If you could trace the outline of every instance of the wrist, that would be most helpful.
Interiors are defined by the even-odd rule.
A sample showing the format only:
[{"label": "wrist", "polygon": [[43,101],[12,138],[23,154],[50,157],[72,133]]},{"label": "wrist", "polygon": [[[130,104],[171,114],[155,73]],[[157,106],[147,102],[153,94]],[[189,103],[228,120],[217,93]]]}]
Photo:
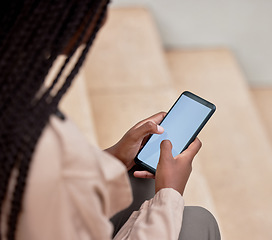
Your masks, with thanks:
[{"label": "wrist", "polygon": [[111,147],[104,150],[104,151],[108,153],[117,159],[124,164],[127,169],[129,170],[131,167],[126,165],[126,161],[124,161],[120,155],[119,153],[118,155],[118,150],[117,150],[115,145]]},{"label": "wrist", "polygon": [[115,154],[113,150],[113,147],[108,148],[103,150],[104,151],[115,157]]}]

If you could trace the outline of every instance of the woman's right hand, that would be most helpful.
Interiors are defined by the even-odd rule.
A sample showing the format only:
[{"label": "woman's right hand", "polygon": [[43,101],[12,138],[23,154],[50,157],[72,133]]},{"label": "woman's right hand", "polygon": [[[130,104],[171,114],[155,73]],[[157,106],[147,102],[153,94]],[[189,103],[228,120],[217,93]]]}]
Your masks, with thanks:
[{"label": "woman's right hand", "polygon": [[185,151],[175,157],[172,156],[172,143],[168,140],[164,140],[160,146],[161,150],[159,164],[158,162],[155,178],[155,188],[156,194],[160,189],[167,188],[172,188],[178,191],[182,196],[189,177],[192,170],[192,163],[193,159],[198,152],[202,145],[199,139],[197,137]]}]

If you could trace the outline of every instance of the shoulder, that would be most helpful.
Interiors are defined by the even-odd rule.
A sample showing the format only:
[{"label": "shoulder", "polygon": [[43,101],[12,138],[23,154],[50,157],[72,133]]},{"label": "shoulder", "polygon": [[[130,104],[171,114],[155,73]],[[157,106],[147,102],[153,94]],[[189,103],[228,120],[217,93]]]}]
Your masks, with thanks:
[{"label": "shoulder", "polygon": [[[64,122],[52,115],[48,124],[44,130],[37,144],[33,157],[28,179],[23,205],[24,211],[21,218],[20,230],[21,236],[27,236],[26,239],[40,239],[41,232],[49,239],[71,239],[67,234],[74,235],[77,231],[74,225],[76,220],[81,226],[81,230],[86,232],[93,227],[94,221],[101,221],[101,225],[107,225],[107,218],[116,211],[130,203],[130,187],[125,168],[120,162],[95,146],[91,146],[73,123],[67,118]],[[120,206],[114,206],[110,203],[115,196],[113,189],[117,183],[121,184],[123,191],[116,192],[127,197],[128,202]]]}]

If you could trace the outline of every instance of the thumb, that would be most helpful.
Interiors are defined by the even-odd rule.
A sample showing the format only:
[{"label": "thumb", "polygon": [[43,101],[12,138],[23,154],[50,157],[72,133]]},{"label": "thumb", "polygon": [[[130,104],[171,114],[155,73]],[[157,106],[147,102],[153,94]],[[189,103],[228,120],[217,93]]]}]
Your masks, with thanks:
[{"label": "thumb", "polygon": [[142,125],[134,130],[134,134],[135,138],[139,139],[143,139],[145,137],[150,134],[159,134],[163,133],[164,129],[163,128],[152,121],[148,121]]},{"label": "thumb", "polygon": [[173,158],[172,153],[172,145],[170,141],[171,140],[165,140],[161,142],[160,147],[160,156],[159,163],[169,159],[172,159]]}]

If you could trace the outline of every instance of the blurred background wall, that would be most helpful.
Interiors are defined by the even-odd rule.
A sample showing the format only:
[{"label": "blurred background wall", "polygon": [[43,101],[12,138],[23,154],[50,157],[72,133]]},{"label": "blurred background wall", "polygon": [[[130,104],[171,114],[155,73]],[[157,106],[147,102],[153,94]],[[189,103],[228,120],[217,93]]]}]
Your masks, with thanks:
[{"label": "blurred background wall", "polygon": [[113,0],[112,7],[135,6],[143,6],[150,10],[154,17],[158,27],[163,43],[166,48],[180,48],[227,47],[234,53],[242,68],[250,85],[259,87],[268,86],[272,86],[272,69],[271,65],[272,53],[272,16],[271,12],[272,8],[272,1],[268,0],[230,0],[226,1],[220,0],[142,0]]}]

